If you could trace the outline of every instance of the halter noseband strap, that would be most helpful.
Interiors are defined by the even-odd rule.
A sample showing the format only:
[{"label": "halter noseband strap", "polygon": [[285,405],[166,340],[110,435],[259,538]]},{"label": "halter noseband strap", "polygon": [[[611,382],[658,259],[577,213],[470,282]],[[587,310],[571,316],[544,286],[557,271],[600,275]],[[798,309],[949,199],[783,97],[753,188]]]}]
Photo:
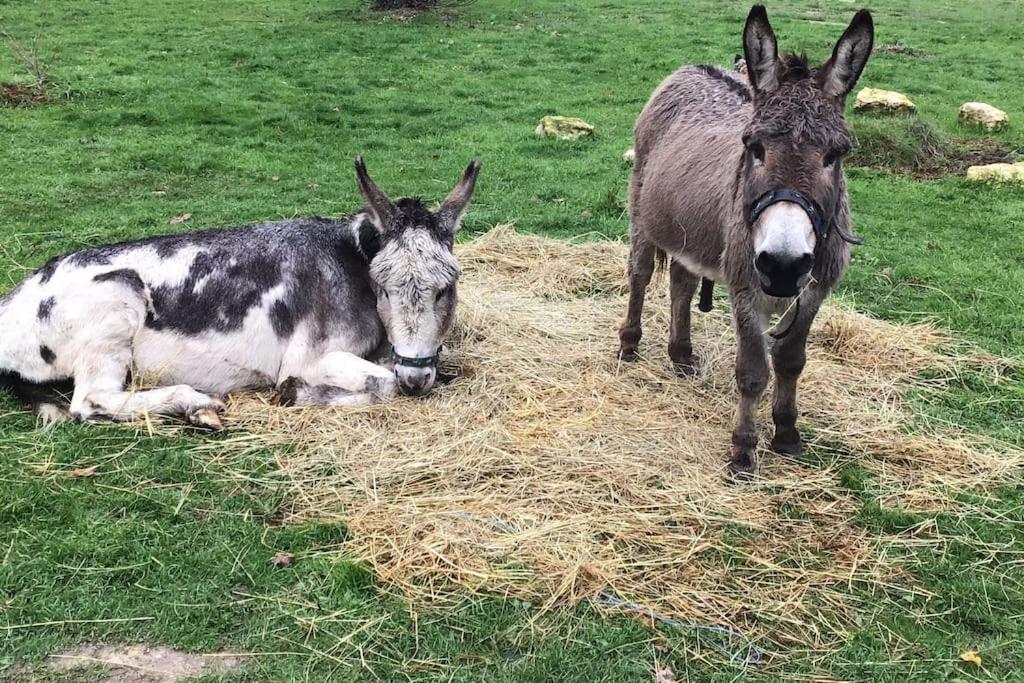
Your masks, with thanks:
[{"label": "halter noseband strap", "polygon": [[757,199],[751,207],[749,221],[752,226],[764,211],[772,205],[781,202],[789,202],[794,203],[801,207],[811,221],[814,232],[819,240],[826,240],[830,233],[831,223],[825,221],[822,211],[818,204],[800,192],[790,189],[780,189],[767,191]]},{"label": "halter noseband strap", "polygon": [[392,351],[392,359],[396,365],[415,368],[422,368],[435,367],[438,363],[440,355],[440,347],[434,355],[426,357],[411,357],[403,356]]}]

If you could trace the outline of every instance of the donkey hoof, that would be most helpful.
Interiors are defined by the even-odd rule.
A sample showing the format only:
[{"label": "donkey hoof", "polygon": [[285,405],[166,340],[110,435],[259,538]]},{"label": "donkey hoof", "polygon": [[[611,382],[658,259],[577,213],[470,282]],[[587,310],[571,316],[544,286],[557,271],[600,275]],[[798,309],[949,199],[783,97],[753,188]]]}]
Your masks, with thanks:
[{"label": "donkey hoof", "polygon": [[744,456],[742,457],[733,457],[728,466],[728,480],[734,482],[744,482],[753,480],[757,472],[757,464],[756,459],[752,456]]},{"label": "donkey hoof", "polygon": [[223,425],[221,421],[216,408],[212,407],[203,407],[190,412],[187,417],[190,424],[197,427],[218,431],[223,430]]},{"label": "donkey hoof", "polygon": [[625,362],[633,362],[638,359],[639,355],[636,347],[623,347],[619,349],[618,358],[619,360]]},{"label": "donkey hoof", "polygon": [[684,378],[690,378],[695,377],[698,373],[699,367],[696,358],[690,357],[692,358],[679,360],[673,359],[672,362],[673,369],[678,376]]},{"label": "donkey hoof", "polygon": [[802,440],[799,432],[795,429],[777,431],[771,441],[771,447],[773,451],[780,454],[794,457],[802,454]]}]

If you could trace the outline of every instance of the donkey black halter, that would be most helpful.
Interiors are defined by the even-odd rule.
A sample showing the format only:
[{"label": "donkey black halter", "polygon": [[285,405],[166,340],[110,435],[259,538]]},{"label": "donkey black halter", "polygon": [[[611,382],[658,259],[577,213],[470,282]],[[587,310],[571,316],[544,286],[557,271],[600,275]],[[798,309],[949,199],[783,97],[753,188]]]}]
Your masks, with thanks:
[{"label": "donkey black halter", "polygon": [[440,355],[440,346],[434,355],[426,357],[409,357],[400,355],[392,351],[392,359],[396,365],[415,368],[422,368],[433,367],[438,364]]},{"label": "donkey black halter", "polygon": [[757,199],[751,207],[749,221],[752,226],[768,207],[780,202],[789,202],[797,204],[804,210],[811,222],[818,240],[825,240],[829,237],[831,226],[831,221],[826,222],[818,204],[798,191],[790,189],[780,189],[766,192]]},{"label": "donkey black halter", "polygon": [[[831,221],[826,221],[818,204],[800,192],[790,189],[769,190],[761,195],[751,206],[749,214],[749,221],[751,225],[772,205],[781,202],[789,202],[794,203],[801,207],[807,215],[818,240],[823,241],[827,239],[831,231]],[[712,308],[713,281],[703,277],[698,307],[700,311],[709,312]],[[780,339],[788,335],[794,325],[799,314],[799,299],[797,297],[794,314],[786,329],[779,333],[769,333],[773,338]]]}]

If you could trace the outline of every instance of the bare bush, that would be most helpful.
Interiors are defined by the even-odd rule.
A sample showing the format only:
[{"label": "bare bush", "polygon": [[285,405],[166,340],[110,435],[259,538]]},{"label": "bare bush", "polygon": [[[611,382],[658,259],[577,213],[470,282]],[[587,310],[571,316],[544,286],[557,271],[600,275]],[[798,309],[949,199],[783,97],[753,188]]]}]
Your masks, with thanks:
[{"label": "bare bush", "polygon": [[30,79],[28,83],[6,83],[0,84],[0,96],[8,103],[14,105],[30,105],[41,104],[49,101],[49,87],[52,83],[45,65],[39,57],[34,45],[25,45],[0,26],[0,37],[7,45]]}]

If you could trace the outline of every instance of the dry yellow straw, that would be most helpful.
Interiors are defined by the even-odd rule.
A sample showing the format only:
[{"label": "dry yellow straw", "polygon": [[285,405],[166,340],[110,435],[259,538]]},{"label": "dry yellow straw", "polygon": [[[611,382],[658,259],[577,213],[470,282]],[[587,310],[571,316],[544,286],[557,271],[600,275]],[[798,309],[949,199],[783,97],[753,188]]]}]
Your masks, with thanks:
[{"label": "dry yellow straw", "polygon": [[[982,491],[1019,470],[1024,453],[970,435],[921,425],[907,399],[910,391],[941,391],[965,365],[997,368],[1000,361],[978,354],[956,357],[937,350],[949,341],[932,326],[893,326],[833,304],[824,309],[811,336],[807,369],[801,383],[802,427],[825,464],[762,453],[761,475],[752,483],[731,486],[723,477],[736,398],[733,377],[734,340],[726,305],[694,318],[694,344],[703,362],[696,380],[675,377],[664,351],[669,308],[663,291],[650,292],[641,361],[622,365],[616,359],[618,325],[624,312],[624,245],[610,242],[570,243],[516,234],[510,227],[499,227],[458,249],[465,276],[460,289],[460,322],[448,348],[445,369],[458,377],[424,400],[406,399],[362,410],[282,409],[257,396],[233,401],[225,421],[235,436],[210,446],[227,453],[272,451],[292,491],[290,519],[342,521],[352,533],[343,552],[365,558],[381,578],[427,604],[464,590],[521,596],[549,607],[610,594],[679,621],[736,628],[754,641],[824,651],[844,638],[857,606],[850,595],[921,594],[898,562],[904,544],[935,542],[924,535],[874,537],[853,522],[861,502],[841,485],[831,453],[869,470],[873,487],[886,503],[913,509],[953,509],[958,490]],[[762,412],[763,440],[771,436],[767,406]]]}]

